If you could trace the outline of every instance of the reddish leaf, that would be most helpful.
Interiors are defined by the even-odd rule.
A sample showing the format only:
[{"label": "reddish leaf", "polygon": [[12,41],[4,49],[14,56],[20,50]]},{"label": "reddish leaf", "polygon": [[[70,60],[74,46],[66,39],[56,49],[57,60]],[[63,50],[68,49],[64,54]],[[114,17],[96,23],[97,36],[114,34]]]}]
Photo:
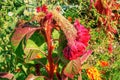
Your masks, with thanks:
[{"label": "reddish leaf", "polygon": [[28,39],[33,35],[35,31],[34,30],[30,32],[31,33],[26,34],[26,39]]},{"label": "reddish leaf", "polygon": [[84,55],[80,58],[78,58],[74,60],[72,60],[69,62],[64,70],[64,74],[69,77],[72,78],[74,77],[74,75],[78,74],[81,69],[81,64],[83,64],[91,54],[92,52],[93,51],[89,50],[87,51],[86,51]]},{"label": "reddish leaf", "polygon": [[4,72],[0,72],[0,78],[3,78],[12,79],[14,75],[10,73]]},{"label": "reddish leaf", "polygon": [[48,80],[44,78],[46,77],[44,76],[36,76],[32,74],[29,74],[27,78],[24,80]]},{"label": "reddish leaf", "polygon": [[62,74],[61,78],[62,76],[62,80],[68,80],[68,77],[63,74]]},{"label": "reddish leaf", "polygon": [[[25,27],[23,28],[16,28],[11,40],[11,41],[13,45],[13,47],[14,45],[16,49],[17,47],[18,46],[20,42],[25,36],[32,33],[32,35],[34,31],[35,32],[38,28]],[[29,37],[31,36],[30,34]],[[27,36],[27,37],[28,37],[29,36]]]},{"label": "reddish leaf", "polygon": [[72,60],[69,62],[64,70],[64,74],[70,78],[73,78],[75,74],[78,74],[81,69],[81,63],[79,58],[75,59],[77,60]]},{"label": "reddish leaf", "polygon": [[80,58],[81,64],[83,64],[88,58],[91,54],[92,52],[93,51],[90,50],[86,51],[84,55]]},{"label": "reddish leaf", "polygon": [[24,80],[33,80],[39,76],[34,76],[33,74],[29,74],[27,78]]}]

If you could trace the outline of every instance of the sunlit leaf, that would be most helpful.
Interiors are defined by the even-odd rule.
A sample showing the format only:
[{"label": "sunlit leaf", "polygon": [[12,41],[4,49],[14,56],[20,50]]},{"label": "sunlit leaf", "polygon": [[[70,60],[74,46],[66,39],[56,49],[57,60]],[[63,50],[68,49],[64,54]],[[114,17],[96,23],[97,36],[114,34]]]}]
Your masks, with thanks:
[{"label": "sunlit leaf", "polygon": [[44,77],[45,76],[40,76],[34,79],[35,80],[45,80]]},{"label": "sunlit leaf", "polygon": [[64,70],[64,74],[69,77],[72,78],[74,77],[74,75],[78,74],[81,69],[81,64],[83,64],[85,62],[92,52],[93,51],[89,50],[87,51],[86,51],[84,55],[80,58],[74,59],[76,60],[71,60],[67,65]]},{"label": "sunlit leaf", "polygon": [[45,80],[44,77],[45,76],[36,76],[32,74],[29,74],[27,78],[24,80]]},{"label": "sunlit leaf", "polygon": [[23,71],[27,74],[27,70],[28,70],[23,64],[22,67]]},{"label": "sunlit leaf", "polygon": [[52,32],[52,35],[53,39],[59,39],[60,34],[59,31],[55,30]]},{"label": "sunlit leaf", "polygon": [[15,15],[15,16],[22,12],[25,8],[27,6],[23,5],[17,9]]},{"label": "sunlit leaf", "polygon": [[12,79],[14,75],[10,73],[4,72],[0,72],[0,78],[3,78]]},{"label": "sunlit leaf", "polygon": [[64,70],[64,74],[69,77],[72,78],[73,78],[75,74],[78,74],[81,69],[81,63],[80,58],[75,59],[77,60],[71,60],[67,65]]},{"label": "sunlit leaf", "polygon": [[42,54],[43,51],[41,49],[33,40],[29,39],[28,39],[26,43],[27,43],[25,48],[24,51],[26,55],[27,59],[26,61],[33,60],[34,59],[38,59],[39,57],[39,59],[45,56],[43,55],[45,54]]},{"label": "sunlit leaf", "polygon": [[12,44],[15,48],[16,49],[23,38],[29,33],[29,35],[32,31],[32,33],[37,30],[37,28],[25,27],[23,28],[16,28],[16,29],[13,35],[11,40]]},{"label": "sunlit leaf", "polygon": [[80,58],[81,64],[83,64],[88,58],[91,54],[92,52],[93,51],[90,50],[86,51],[84,55]]},{"label": "sunlit leaf", "polygon": [[27,78],[24,80],[35,80],[33,79],[38,78],[32,74],[29,74]]}]

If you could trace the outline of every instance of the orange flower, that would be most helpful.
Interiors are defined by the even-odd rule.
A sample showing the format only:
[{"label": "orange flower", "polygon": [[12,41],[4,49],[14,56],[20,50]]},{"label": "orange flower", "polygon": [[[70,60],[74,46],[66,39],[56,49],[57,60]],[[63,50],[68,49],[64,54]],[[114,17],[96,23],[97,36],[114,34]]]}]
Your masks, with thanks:
[{"label": "orange flower", "polygon": [[88,76],[90,80],[102,80],[100,76],[100,74],[98,70],[94,67],[91,67],[86,70]]},{"label": "orange flower", "polygon": [[38,53],[35,57],[35,59],[37,59],[41,58],[41,55],[39,54]]},{"label": "orange flower", "polygon": [[[53,64],[53,65],[55,68],[54,69],[54,73],[58,72],[57,71],[57,65]],[[47,70],[50,71],[50,66],[48,62],[46,65]]]},{"label": "orange flower", "polygon": [[106,61],[100,61],[100,66],[104,67],[109,66],[109,63]]},{"label": "orange flower", "polygon": [[68,16],[68,18],[67,18],[69,22],[72,22],[72,17]]}]

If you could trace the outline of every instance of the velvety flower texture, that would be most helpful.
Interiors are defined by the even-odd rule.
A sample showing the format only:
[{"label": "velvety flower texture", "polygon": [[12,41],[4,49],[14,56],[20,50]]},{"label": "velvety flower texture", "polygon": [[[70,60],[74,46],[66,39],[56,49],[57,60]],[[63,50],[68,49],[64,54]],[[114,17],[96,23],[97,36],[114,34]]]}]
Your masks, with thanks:
[{"label": "velvety flower texture", "polygon": [[38,13],[42,11],[46,13],[47,12],[48,12],[47,6],[46,5],[42,5],[42,7],[36,7],[36,12]]},{"label": "velvety flower texture", "polygon": [[[64,48],[63,52],[66,59],[71,60],[76,59],[78,57],[83,56],[81,55],[85,54],[86,50],[86,48],[88,45],[88,41],[90,40],[90,36],[89,32],[84,26],[80,24],[78,20],[76,20],[74,24],[75,27],[77,31],[77,36],[75,40],[74,39],[74,44],[70,45],[68,44],[67,47]],[[69,43],[69,41],[67,42]]]},{"label": "velvety flower texture", "polygon": [[100,73],[97,68],[93,67],[89,67],[86,71],[89,79],[92,80],[102,80],[100,74]]}]

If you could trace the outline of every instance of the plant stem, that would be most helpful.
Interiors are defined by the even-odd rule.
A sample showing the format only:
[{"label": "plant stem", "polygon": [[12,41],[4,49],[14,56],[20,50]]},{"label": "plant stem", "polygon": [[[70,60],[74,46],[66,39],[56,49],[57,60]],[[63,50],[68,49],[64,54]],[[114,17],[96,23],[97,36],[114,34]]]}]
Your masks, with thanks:
[{"label": "plant stem", "polygon": [[46,30],[45,31],[46,35],[45,33],[47,43],[48,51],[48,55],[47,59],[48,57],[49,69],[50,67],[49,72],[48,70],[50,80],[54,79],[53,78],[54,72],[54,65],[52,57],[52,49],[53,51],[52,45],[51,32],[51,27],[52,27],[49,21],[47,22],[46,23],[45,28]]}]

